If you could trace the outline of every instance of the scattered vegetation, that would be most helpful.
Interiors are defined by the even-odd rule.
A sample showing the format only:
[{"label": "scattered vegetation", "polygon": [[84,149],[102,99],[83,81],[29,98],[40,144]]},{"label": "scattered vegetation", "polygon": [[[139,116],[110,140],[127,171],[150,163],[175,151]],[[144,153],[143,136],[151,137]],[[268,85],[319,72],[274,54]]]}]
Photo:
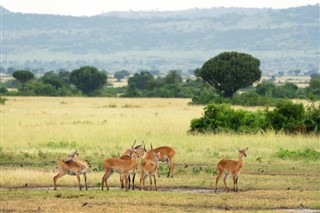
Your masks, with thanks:
[{"label": "scattered vegetation", "polygon": [[[180,70],[172,70],[164,77],[159,76],[157,77],[150,72],[146,71],[142,71],[128,78],[128,86],[118,87],[103,86],[106,80],[104,73],[97,71],[96,68],[87,66],[75,70],[70,73],[66,71],[61,71],[57,74],[52,71],[46,73],[38,79],[28,80],[24,85],[24,89],[9,90],[4,87],[10,87],[19,88],[19,84],[10,83],[2,84],[0,94],[7,96],[81,96],[112,97],[159,97],[172,98],[176,97],[183,98],[192,98],[191,104],[203,104],[214,103],[219,104],[224,103],[236,105],[253,106],[275,106],[281,102],[288,99],[307,99],[315,101],[320,99],[320,86],[319,75],[312,75],[309,86],[305,88],[298,88],[294,83],[286,83],[283,85],[277,85],[271,80],[261,82],[255,87],[250,86],[237,93],[234,91],[225,92],[226,89],[218,89],[209,85],[209,78],[205,81],[200,78],[183,80]],[[225,86],[229,88],[240,77],[232,78],[229,82],[224,81]],[[81,75],[81,79],[77,79],[74,73],[85,72],[85,75]],[[99,77],[99,87],[92,86]],[[196,69],[195,73],[200,76],[201,69]],[[80,82],[87,82],[85,85]]]},{"label": "scattered vegetation", "polygon": [[288,149],[284,149],[282,147],[277,153],[276,151],[275,156],[282,159],[289,160],[296,160],[315,161],[320,160],[320,152],[314,149],[310,148],[306,148],[302,150],[290,151]]},{"label": "scattered vegetation", "polygon": [[0,104],[5,104],[5,103],[7,99],[0,96]]},{"label": "scattered vegetation", "polygon": [[60,142],[49,141],[49,142],[45,144],[45,147],[58,149],[67,148],[75,149],[77,145],[75,141],[70,142],[66,141],[58,141]]}]

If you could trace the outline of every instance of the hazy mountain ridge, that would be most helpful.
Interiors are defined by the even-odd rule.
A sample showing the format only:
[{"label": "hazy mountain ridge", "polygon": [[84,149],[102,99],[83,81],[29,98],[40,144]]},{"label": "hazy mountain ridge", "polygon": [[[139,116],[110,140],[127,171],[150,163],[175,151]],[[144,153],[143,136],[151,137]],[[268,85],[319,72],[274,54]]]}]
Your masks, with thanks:
[{"label": "hazy mountain ridge", "polygon": [[185,11],[165,12],[154,11],[146,12],[112,12],[90,17],[81,17],[12,13],[3,9],[2,19],[3,27],[3,42],[2,51],[5,56],[3,62],[3,66],[28,66],[32,68],[41,67],[52,69],[63,67],[69,69],[81,65],[88,64],[112,71],[119,69],[126,69],[133,71],[140,69],[158,69],[164,71],[171,68],[187,70],[199,67],[207,60],[222,51],[229,50],[248,52],[261,59],[264,72],[294,69],[308,70],[319,67],[319,5],[281,10],[263,9],[229,8],[194,9]]}]

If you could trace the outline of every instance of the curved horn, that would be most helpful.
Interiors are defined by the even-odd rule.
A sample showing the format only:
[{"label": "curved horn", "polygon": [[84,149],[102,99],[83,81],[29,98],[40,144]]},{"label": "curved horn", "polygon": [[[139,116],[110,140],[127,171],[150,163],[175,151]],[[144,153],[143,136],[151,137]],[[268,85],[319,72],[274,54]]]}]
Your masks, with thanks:
[{"label": "curved horn", "polygon": [[152,151],[153,149],[152,142],[151,144],[150,142],[151,148]]},{"label": "curved horn", "polygon": [[131,151],[132,152],[133,152],[135,143],[136,143],[136,140],[135,140],[130,149]]}]

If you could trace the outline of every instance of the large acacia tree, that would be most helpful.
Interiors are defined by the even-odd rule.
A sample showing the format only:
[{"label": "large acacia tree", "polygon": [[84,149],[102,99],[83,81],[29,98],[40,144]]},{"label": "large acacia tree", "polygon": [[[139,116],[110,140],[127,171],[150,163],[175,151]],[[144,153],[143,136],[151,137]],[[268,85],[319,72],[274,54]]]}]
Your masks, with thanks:
[{"label": "large acacia tree", "polygon": [[224,52],[211,59],[204,63],[201,69],[197,69],[195,73],[197,77],[200,77],[211,85],[217,90],[227,97],[231,97],[238,89],[247,87],[251,85],[257,81],[261,79],[260,61],[250,55],[245,53],[233,52]]},{"label": "large acacia tree", "polygon": [[93,92],[98,90],[102,88],[106,82],[107,78],[107,77],[104,73],[97,70],[97,68],[90,66],[84,66],[77,69],[73,70],[70,75],[70,81],[80,90],[85,94],[89,95]]},{"label": "large acacia tree", "polygon": [[25,70],[17,70],[12,74],[15,79],[19,81],[22,85],[21,91],[24,91],[25,84],[29,81],[34,78],[34,74],[32,72]]}]

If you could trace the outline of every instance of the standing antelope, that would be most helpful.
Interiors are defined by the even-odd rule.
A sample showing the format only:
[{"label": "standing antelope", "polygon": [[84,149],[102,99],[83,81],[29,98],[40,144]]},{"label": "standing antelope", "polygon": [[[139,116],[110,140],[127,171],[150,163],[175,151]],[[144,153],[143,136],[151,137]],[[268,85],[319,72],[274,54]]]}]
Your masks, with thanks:
[{"label": "standing antelope", "polygon": [[[137,153],[139,158],[145,155],[146,151],[144,145],[144,144],[140,145],[137,146],[133,148]],[[128,176],[128,180],[129,184],[128,189],[130,189],[130,185],[131,181],[130,175],[132,174],[132,190],[136,189],[134,184],[137,167],[136,169],[131,172],[133,173],[129,173]],[[131,149],[127,149],[121,156],[120,159],[130,159],[131,157],[130,158]],[[124,179],[122,175],[120,175],[120,181],[122,190],[124,187]]]},{"label": "standing antelope", "polygon": [[243,166],[243,160],[242,158],[247,156],[246,151],[248,150],[248,146],[247,148],[242,150],[238,149],[239,153],[239,161],[229,160],[221,160],[217,165],[217,167],[218,175],[216,179],[215,192],[217,191],[217,186],[218,182],[221,177],[223,173],[225,174],[224,181],[225,188],[229,191],[229,189],[227,186],[226,181],[230,174],[230,172],[233,176],[234,189],[234,193],[238,191],[238,177]]},{"label": "standing antelope", "polygon": [[158,168],[158,163],[160,155],[160,152],[156,153],[152,152],[154,156],[153,159],[154,160],[147,159],[142,160],[141,169],[140,188],[141,191],[141,183],[143,183],[143,188],[146,189],[145,184],[145,179],[146,179],[148,175],[150,179],[150,190],[152,190],[152,176],[154,180],[155,190],[157,191],[156,177],[156,173]]},{"label": "standing antelope", "polygon": [[103,165],[105,172],[104,176],[102,178],[102,191],[105,183],[107,190],[109,190],[109,187],[107,181],[110,176],[115,172],[119,173],[124,179],[125,183],[125,187],[126,191],[128,189],[127,184],[128,186],[128,174],[133,172],[137,168],[138,158],[139,157],[137,153],[132,146],[131,148],[131,152],[130,153],[126,159],[114,158],[110,158],[106,159],[103,161]]},{"label": "standing antelope", "polygon": [[68,158],[64,160],[57,160],[58,166],[59,171],[57,175],[53,177],[54,185],[54,190],[58,189],[57,188],[56,183],[57,179],[58,179],[67,174],[70,175],[76,175],[78,180],[79,185],[79,189],[81,190],[80,177],[81,174],[83,174],[85,183],[86,191],[87,189],[87,178],[86,173],[88,172],[89,168],[88,163],[77,158],[78,152],[76,151],[69,155],[68,154]]},{"label": "standing antelope", "polygon": [[[173,177],[174,166],[173,159],[175,155],[175,150],[171,147],[167,146],[163,146],[153,149],[152,144],[151,145],[151,150],[145,154],[144,159],[154,160],[153,159],[154,154],[158,153],[158,152],[160,153],[159,160],[160,161],[166,161],[167,165],[169,169],[167,177],[169,177],[171,173],[171,177]],[[157,172],[158,173],[158,177],[160,177],[159,168]]]}]

